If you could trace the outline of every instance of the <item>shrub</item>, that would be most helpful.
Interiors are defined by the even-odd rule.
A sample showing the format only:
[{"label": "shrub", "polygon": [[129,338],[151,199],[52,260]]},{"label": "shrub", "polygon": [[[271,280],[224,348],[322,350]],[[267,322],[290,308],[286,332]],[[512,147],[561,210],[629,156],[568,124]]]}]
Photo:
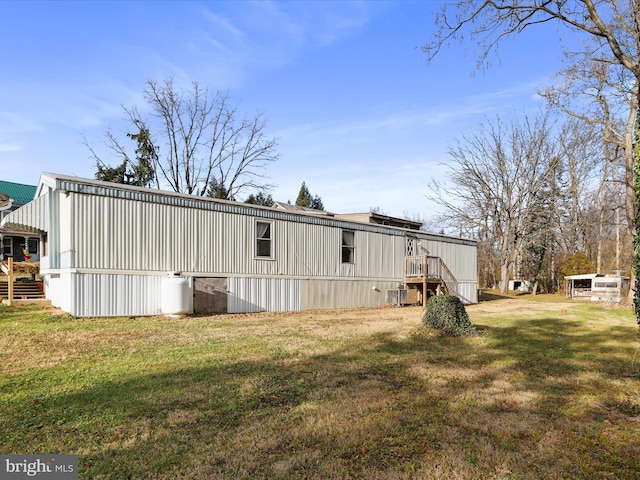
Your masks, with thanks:
[{"label": "shrub", "polygon": [[427,327],[439,330],[446,335],[454,336],[469,335],[476,334],[477,330],[472,325],[462,301],[456,296],[433,296],[428,300],[423,317],[423,324]]}]

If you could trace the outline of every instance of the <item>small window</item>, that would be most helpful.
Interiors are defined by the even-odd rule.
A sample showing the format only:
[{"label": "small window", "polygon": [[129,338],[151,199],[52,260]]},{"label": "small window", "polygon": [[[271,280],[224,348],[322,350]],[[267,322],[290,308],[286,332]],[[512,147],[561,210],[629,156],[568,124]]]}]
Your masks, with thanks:
[{"label": "small window", "polygon": [[263,258],[273,258],[272,251],[272,223],[268,222],[256,221],[256,257]]},{"label": "small window", "polygon": [[3,240],[2,247],[2,251],[5,256],[13,256],[13,238],[11,237],[4,237]]},{"label": "small window", "polygon": [[28,241],[28,253],[31,254],[37,254],[38,252],[38,248],[39,240],[36,238],[29,238]]},{"label": "small window", "polygon": [[342,232],[342,263],[355,263],[355,252],[354,231],[344,230]]}]

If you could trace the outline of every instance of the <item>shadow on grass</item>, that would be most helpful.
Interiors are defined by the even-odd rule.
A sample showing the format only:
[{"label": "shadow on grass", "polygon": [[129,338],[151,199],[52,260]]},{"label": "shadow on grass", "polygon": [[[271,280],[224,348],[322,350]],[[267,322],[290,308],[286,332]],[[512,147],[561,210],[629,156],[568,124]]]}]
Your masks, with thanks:
[{"label": "shadow on grass", "polygon": [[484,326],[484,337],[431,337],[416,335],[404,338],[385,332],[354,340],[328,353],[228,362],[217,357],[215,347],[196,353],[198,360],[168,360],[163,371],[97,382],[80,390],[33,397],[27,403],[8,402],[1,427],[3,452],[36,453],[44,450],[80,454],[80,478],[413,478],[438,478],[502,478],[495,472],[510,472],[513,478],[600,478],[598,472],[610,472],[614,478],[632,478],[640,468],[640,442],[621,417],[595,405],[615,405],[627,391],[638,391],[637,379],[626,383],[619,381],[628,370],[632,345],[628,342],[629,332],[618,328],[585,329],[581,322],[555,318],[523,320],[513,327]]},{"label": "shadow on grass", "polygon": [[479,302],[487,302],[499,300],[509,300],[512,298],[508,295],[503,295],[497,291],[493,291],[481,290],[479,294],[479,299],[478,297]]}]

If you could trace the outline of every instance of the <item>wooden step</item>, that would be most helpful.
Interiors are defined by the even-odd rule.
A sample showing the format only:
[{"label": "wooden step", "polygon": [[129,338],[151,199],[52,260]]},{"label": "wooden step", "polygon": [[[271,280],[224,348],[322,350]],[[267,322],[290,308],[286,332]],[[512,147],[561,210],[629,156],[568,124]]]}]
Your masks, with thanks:
[{"label": "wooden step", "polygon": [[[42,286],[43,283],[31,281],[14,281],[13,288],[13,299],[44,299],[45,297]],[[8,298],[8,293],[9,287],[8,282],[0,282],[0,297],[4,298]]]}]

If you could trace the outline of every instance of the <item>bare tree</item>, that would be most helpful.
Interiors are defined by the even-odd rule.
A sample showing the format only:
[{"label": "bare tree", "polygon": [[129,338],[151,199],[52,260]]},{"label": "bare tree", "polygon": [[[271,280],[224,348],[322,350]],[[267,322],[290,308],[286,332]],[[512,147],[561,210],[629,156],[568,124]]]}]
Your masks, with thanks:
[{"label": "bare tree", "polygon": [[[279,157],[276,152],[277,140],[265,135],[266,122],[260,112],[253,118],[240,118],[236,107],[231,106],[229,98],[226,94],[219,92],[212,94],[196,82],[192,82],[191,89],[181,91],[170,78],[161,83],[149,79],[143,95],[150,107],[150,118],[144,118],[137,107],[123,107],[129,119],[135,128],[144,127],[150,136],[150,142],[156,147],[157,157],[154,167],[156,184],[159,188],[165,185],[173,191],[201,196],[209,195],[230,199],[237,197],[240,192],[248,188],[266,190],[271,186],[265,182],[265,166]],[[119,156],[126,156],[126,150],[112,132],[107,132],[107,146]],[[93,150],[94,157],[101,162]]]},{"label": "bare tree", "polygon": [[[640,206],[635,197],[640,190],[640,115],[638,115],[640,74],[640,0],[530,0],[526,1],[466,0],[444,5],[436,20],[438,27],[433,40],[424,47],[429,59],[433,59],[450,40],[461,38],[466,32],[474,36],[474,44],[481,45],[478,55],[478,64],[485,64],[489,55],[502,40],[537,24],[556,22],[573,31],[581,33],[596,46],[590,53],[591,57],[610,64],[630,73],[633,79],[631,83],[632,96],[630,106],[634,119],[633,135],[625,141],[627,148],[634,145],[631,149],[630,162],[627,166],[627,179],[631,179],[627,193],[628,211],[633,212],[633,230],[636,255],[635,270],[640,269],[640,236],[635,236],[640,224]],[[634,300],[637,320],[640,325],[640,288],[636,284]]]},{"label": "bare tree", "polygon": [[435,180],[431,182],[428,198],[444,207],[443,221],[453,224],[493,243],[500,256],[500,290],[507,294],[510,271],[528,237],[526,233],[532,230],[544,188],[553,174],[557,159],[554,140],[551,135],[550,121],[547,114],[542,114],[532,120],[526,117],[520,124],[513,120],[507,124],[499,118],[495,121],[484,124],[473,134],[461,136],[454,147],[449,148],[449,160],[450,185]]}]

